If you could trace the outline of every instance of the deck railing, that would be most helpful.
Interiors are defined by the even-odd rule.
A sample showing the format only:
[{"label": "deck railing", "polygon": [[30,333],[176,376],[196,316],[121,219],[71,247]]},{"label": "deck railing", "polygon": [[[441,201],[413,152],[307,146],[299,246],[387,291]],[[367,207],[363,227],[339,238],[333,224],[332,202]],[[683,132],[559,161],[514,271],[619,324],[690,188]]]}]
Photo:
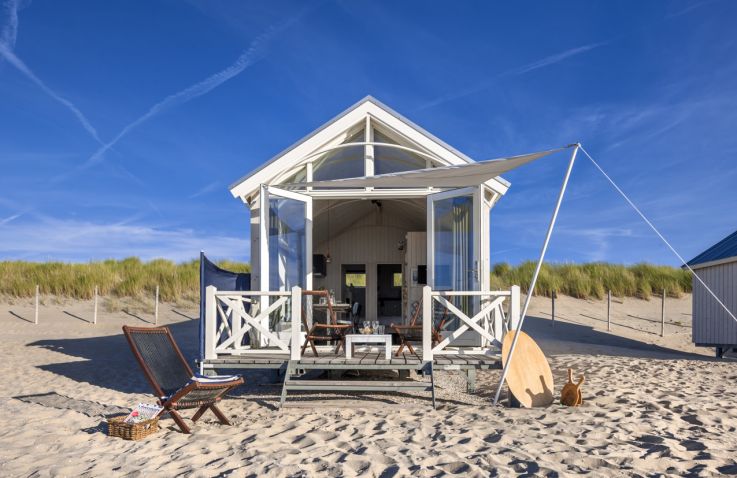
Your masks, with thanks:
[{"label": "deck railing", "polygon": [[[292,360],[299,360],[300,356],[301,335],[302,292],[300,287],[293,287],[291,291],[219,291],[213,286],[208,286],[206,290],[205,323],[205,359],[215,359],[220,354],[237,354],[260,353],[284,353]],[[276,329],[276,325],[290,323],[289,328]],[[289,331],[288,338],[285,337],[284,331]],[[249,337],[246,345],[246,333]]]},{"label": "deck railing", "polygon": [[[464,353],[463,347],[447,348],[459,337],[470,330],[474,331],[479,334],[481,341],[478,348],[487,349],[493,346],[501,349],[501,342],[506,332],[518,324],[520,313],[520,289],[517,285],[506,291],[434,291],[428,286],[423,287],[422,356],[423,361],[432,361],[435,355]],[[434,307],[436,303],[459,320],[461,325],[455,330],[445,335],[439,343],[432,345],[433,329],[436,325],[434,318]],[[480,303],[478,312],[470,317],[451,301],[458,297],[478,298]],[[505,302],[508,302],[508,318],[504,311]]]},{"label": "deck railing", "polygon": [[[269,353],[283,354],[291,360],[300,360],[304,336],[302,324],[302,288],[294,287],[289,291],[218,291],[216,287],[210,285],[206,290],[204,355],[206,360],[217,359],[219,355],[231,355]],[[474,353],[500,347],[505,333],[516,326],[520,317],[520,290],[518,286],[502,291],[434,291],[426,285],[423,289],[422,314],[422,361],[432,361],[435,355],[467,353],[472,351],[453,344],[460,336],[469,331],[477,333],[480,337],[479,345],[473,348]],[[436,304],[458,320],[460,326],[455,330],[442,333],[442,340],[433,346],[434,308]],[[479,311],[470,318],[453,300],[460,297],[471,298],[478,306]]]}]

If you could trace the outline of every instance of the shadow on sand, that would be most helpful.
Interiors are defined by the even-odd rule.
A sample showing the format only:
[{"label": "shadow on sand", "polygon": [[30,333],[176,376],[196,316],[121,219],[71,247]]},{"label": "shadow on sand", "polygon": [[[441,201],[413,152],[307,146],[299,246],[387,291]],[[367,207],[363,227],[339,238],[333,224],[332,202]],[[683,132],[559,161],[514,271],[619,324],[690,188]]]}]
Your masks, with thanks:
[{"label": "shadow on sand", "polygon": [[604,355],[647,358],[657,355],[662,358],[701,360],[714,360],[711,357],[666,347],[646,342],[652,333],[642,332],[642,341],[597,330],[590,326],[565,320],[556,320],[553,326],[551,320],[533,316],[529,316],[525,319],[524,330],[539,343],[545,354],[578,353],[573,348],[575,344],[583,344],[587,345],[585,353],[598,353]]},{"label": "shadow on sand", "polygon": [[[52,364],[40,365],[40,369],[67,377],[73,380],[126,393],[150,393],[151,389],[133,356],[121,330],[118,334],[94,337],[39,340],[27,345],[31,347],[42,347],[80,360]],[[634,357],[658,357],[674,359],[715,360],[709,357],[668,348],[629,338],[621,337],[596,330],[589,326],[561,321],[552,326],[550,320],[530,316],[526,319],[524,328],[541,346],[547,355],[577,353],[586,353]],[[241,398],[271,400],[281,392],[281,379],[276,376],[275,370],[239,370],[247,379],[246,384],[234,393]],[[198,320],[187,320],[168,325],[185,356],[192,364],[198,353]],[[578,351],[574,348],[575,344],[586,344],[585,349]]]}]

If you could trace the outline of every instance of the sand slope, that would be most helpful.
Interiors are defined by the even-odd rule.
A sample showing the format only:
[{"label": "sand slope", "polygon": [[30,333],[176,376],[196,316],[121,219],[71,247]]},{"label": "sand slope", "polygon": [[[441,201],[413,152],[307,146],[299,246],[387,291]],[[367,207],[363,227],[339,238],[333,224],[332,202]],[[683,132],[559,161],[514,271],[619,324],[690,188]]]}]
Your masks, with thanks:
[{"label": "sand slope", "polygon": [[[737,410],[731,403],[737,384],[737,362],[711,360],[709,351],[690,346],[690,299],[669,300],[668,336],[659,338],[659,302],[629,300],[617,305],[613,333],[605,333],[605,304],[561,298],[557,304],[559,322],[551,327],[548,300],[535,300],[527,330],[550,356],[558,394],[568,366],[587,374],[583,407],[574,409],[557,405],[537,410],[494,408],[490,403],[499,373],[479,373],[479,391],[473,395],[463,394],[464,379],[450,372],[438,376],[440,409],[432,411],[425,396],[383,396],[376,400],[352,396],[321,397],[281,411],[274,410],[280,388],[271,372],[248,373],[249,385],[221,406],[236,425],[224,428],[206,414],[190,436],[177,432],[170,419],[163,420],[164,430],[140,443],[105,437],[98,416],[131,407],[139,401],[150,401],[147,384],[133,360],[119,329],[123,323],[143,325],[149,314],[100,313],[100,323],[94,326],[84,321],[91,316],[91,304],[78,302],[45,307],[38,327],[27,321],[34,317],[29,303],[0,305],[0,370],[5,384],[0,391],[0,402],[5,420],[0,430],[0,476],[358,476],[506,476],[514,474],[562,476],[585,473],[595,476],[630,476],[658,474],[705,476],[737,473]],[[196,310],[163,305],[161,322],[169,324],[187,354],[194,355],[196,344]]]}]

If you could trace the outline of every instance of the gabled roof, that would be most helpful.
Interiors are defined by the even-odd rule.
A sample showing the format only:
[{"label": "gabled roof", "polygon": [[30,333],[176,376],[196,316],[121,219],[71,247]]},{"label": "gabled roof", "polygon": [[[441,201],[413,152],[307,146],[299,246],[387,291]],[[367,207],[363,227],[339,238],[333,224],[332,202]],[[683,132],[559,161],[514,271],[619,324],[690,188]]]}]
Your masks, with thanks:
[{"label": "gabled roof", "polygon": [[[310,154],[321,150],[325,144],[357,124],[368,115],[402,134],[438,159],[441,164],[450,165],[473,163],[472,159],[446,143],[371,96],[367,96],[294,144],[234,183],[229,188],[233,196],[244,198],[256,191],[261,184],[268,184],[275,177],[299,164],[301,160]],[[496,179],[506,191],[510,184],[500,177]]]},{"label": "gabled roof", "polygon": [[690,267],[698,266],[703,267],[712,263],[731,262],[730,259],[737,260],[737,230],[719,242],[698,255],[687,263]]}]

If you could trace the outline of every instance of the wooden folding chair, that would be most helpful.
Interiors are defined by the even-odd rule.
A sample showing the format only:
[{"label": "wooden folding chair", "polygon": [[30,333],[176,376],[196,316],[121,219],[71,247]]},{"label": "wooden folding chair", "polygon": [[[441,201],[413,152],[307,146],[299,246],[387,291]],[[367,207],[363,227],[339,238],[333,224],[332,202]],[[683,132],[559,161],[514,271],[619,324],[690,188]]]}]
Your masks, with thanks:
[{"label": "wooden folding chair", "polygon": [[240,376],[224,377],[202,377],[202,383],[198,381],[176,343],[168,327],[135,327],[123,326],[124,333],[134,355],[154,391],[159,404],[163,409],[160,415],[169,413],[184,434],[192,432],[177,411],[181,409],[198,408],[191,420],[195,423],[209,408],[223,425],[230,425],[229,421],[216,405],[226,393],[245,382]]},{"label": "wooden folding chair", "polygon": [[302,300],[302,319],[303,325],[307,333],[304,343],[300,354],[304,354],[308,345],[310,346],[315,356],[319,356],[314,340],[332,340],[337,341],[334,353],[338,353],[341,347],[345,348],[345,335],[353,326],[349,324],[338,324],[335,312],[332,305],[328,291],[317,291],[303,290],[302,296],[326,297],[328,312],[328,323],[322,324],[313,319],[313,327],[308,326],[304,305],[306,301]]},{"label": "wooden folding chair", "polygon": [[[390,324],[390,327],[398,337],[399,341],[399,346],[394,356],[400,356],[406,347],[411,354],[418,355],[412,345],[412,342],[418,343],[422,343],[422,323],[417,323],[422,313],[422,299],[417,304],[408,325],[400,325]],[[442,341],[441,332],[445,326],[448,318],[448,309],[445,308],[441,320],[437,325],[433,323],[431,329],[431,345],[433,346]]]}]

